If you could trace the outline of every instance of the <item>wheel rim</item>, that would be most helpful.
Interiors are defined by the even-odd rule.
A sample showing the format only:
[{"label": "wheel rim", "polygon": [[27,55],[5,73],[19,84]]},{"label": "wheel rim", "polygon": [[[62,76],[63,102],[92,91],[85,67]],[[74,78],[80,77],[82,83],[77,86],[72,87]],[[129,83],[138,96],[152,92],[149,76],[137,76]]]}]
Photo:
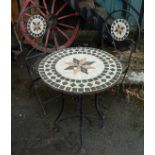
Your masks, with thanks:
[{"label": "wheel rim", "polygon": [[[19,17],[19,26],[22,34],[30,45],[39,50],[45,52],[51,52],[57,49],[69,47],[73,42],[74,41],[79,30],[79,13],[75,12],[70,12],[64,15],[63,13],[68,6],[67,2],[62,3],[62,5],[57,8],[56,9],[57,2],[56,4],[56,0],[51,0],[51,6],[50,8],[46,2],[48,0],[42,0],[43,6],[43,7],[38,4],[32,0],[27,0],[23,5]],[[70,20],[74,20],[74,24],[70,24],[69,22]]]}]

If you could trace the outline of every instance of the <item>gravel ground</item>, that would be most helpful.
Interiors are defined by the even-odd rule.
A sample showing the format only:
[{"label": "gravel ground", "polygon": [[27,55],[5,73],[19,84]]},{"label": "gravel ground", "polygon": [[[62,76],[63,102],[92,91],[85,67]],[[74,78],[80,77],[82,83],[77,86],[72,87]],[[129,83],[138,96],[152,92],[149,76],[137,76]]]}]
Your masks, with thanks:
[{"label": "gravel ground", "polygon": [[[104,117],[104,127],[100,129],[98,120],[91,120],[91,122],[84,120],[83,132],[84,140],[82,149],[80,148],[79,131],[79,119],[70,119],[65,121],[59,122],[57,126],[54,126],[53,122],[57,115],[60,109],[61,101],[60,97],[47,103],[46,107],[47,111],[47,116],[44,116],[41,108],[33,93],[33,89],[29,90],[30,82],[31,82],[24,63],[24,54],[21,54],[15,62],[12,62],[12,155],[84,155],[143,155],[144,153],[143,147],[144,139],[143,116],[144,118],[143,109],[143,103],[136,100],[132,100],[128,101],[124,98],[114,95],[109,92],[104,92],[98,95],[98,99],[100,110]],[[62,117],[70,116],[76,113],[78,114],[78,106],[68,94],[65,98],[65,108]],[[59,93],[51,90],[40,81],[37,86],[37,90],[41,99],[44,100],[59,95]],[[84,112],[90,114],[93,116],[97,116],[93,103],[93,96],[88,96],[84,98]]]}]

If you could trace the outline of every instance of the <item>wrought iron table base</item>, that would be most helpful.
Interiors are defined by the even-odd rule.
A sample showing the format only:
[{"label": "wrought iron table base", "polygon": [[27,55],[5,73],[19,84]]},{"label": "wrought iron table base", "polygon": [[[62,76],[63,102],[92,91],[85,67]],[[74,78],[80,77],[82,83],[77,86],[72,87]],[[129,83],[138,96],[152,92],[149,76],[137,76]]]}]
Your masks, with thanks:
[{"label": "wrought iron table base", "polygon": [[[76,96],[78,100],[80,106],[79,111],[79,115],[76,115],[61,119],[60,118],[63,112],[64,108],[64,94],[62,94],[62,102],[61,106],[60,111],[57,116],[54,122],[55,126],[58,122],[58,121],[62,121],[70,119],[77,118],[79,117],[80,123],[80,143],[82,147],[83,143],[83,136],[82,132],[83,126],[83,119],[86,118],[89,122],[90,123],[89,117],[90,118],[96,119],[96,117],[92,117],[84,114],[83,111],[83,95],[80,95]],[[102,115],[99,110],[97,104],[97,94],[95,94],[95,108],[99,117],[100,122],[101,120],[102,126],[100,127],[103,127],[103,119]]]}]

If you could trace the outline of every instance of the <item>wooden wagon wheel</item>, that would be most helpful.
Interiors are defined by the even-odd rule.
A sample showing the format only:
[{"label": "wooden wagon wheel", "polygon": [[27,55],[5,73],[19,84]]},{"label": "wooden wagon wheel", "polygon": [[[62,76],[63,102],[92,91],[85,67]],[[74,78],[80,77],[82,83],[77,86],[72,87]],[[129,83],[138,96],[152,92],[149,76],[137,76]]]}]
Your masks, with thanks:
[{"label": "wooden wagon wheel", "polygon": [[[28,43],[33,47],[43,52],[51,52],[56,49],[63,48],[65,48],[71,45],[75,39],[76,36],[79,30],[79,13],[71,11],[70,9],[67,9],[69,3],[61,1],[61,5],[57,6],[58,0],[51,0],[50,3],[50,7],[48,3],[47,5],[47,0],[39,0],[42,2],[43,6],[41,6],[33,0],[26,0],[20,12],[19,19],[19,27],[23,35]],[[68,12],[66,14],[65,9],[70,11]]]}]

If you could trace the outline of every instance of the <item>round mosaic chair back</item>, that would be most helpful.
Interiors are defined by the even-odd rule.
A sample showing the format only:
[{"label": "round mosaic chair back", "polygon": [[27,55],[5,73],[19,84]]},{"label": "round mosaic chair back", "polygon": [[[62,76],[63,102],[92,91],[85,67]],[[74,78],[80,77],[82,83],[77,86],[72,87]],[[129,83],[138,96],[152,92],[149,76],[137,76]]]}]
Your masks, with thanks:
[{"label": "round mosaic chair back", "polygon": [[69,48],[60,50],[50,54],[45,57],[40,63],[38,69],[40,75],[43,81],[54,89],[68,93],[84,94],[89,93],[93,93],[97,92],[102,91],[112,86],[118,82],[122,73],[122,66],[118,59],[109,53],[99,49],[84,47],[77,47],[73,48]]}]

